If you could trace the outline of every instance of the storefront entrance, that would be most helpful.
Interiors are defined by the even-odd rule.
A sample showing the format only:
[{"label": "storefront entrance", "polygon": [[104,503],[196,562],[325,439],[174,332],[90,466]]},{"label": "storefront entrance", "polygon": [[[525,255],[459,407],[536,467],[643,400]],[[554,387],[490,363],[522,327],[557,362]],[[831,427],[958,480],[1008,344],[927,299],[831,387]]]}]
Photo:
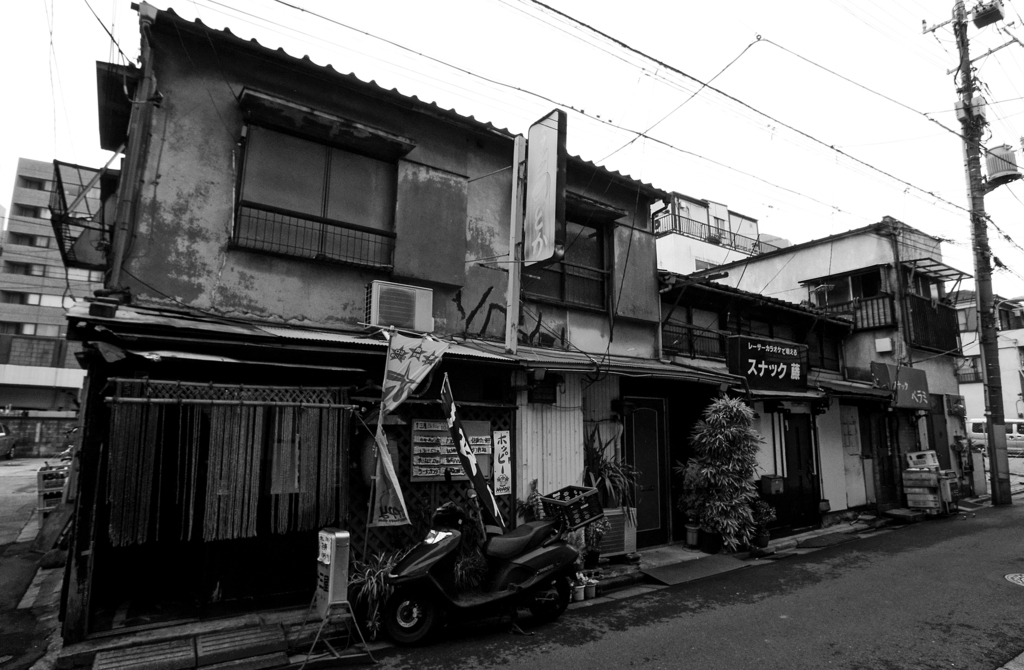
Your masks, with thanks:
[{"label": "storefront entrance", "polygon": [[785,474],[784,489],[777,506],[778,521],[780,525],[795,529],[817,525],[819,521],[818,505],[820,500],[819,478],[815,465],[814,449],[812,427],[813,415],[791,413],[786,416],[784,423],[785,455]]},{"label": "storefront entrance", "polygon": [[630,408],[625,414],[625,445],[626,457],[640,472],[637,496],[637,547],[645,547],[668,542],[669,517],[668,496],[669,491],[665,423],[665,400],[657,398],[624,397],[624,404]]}]

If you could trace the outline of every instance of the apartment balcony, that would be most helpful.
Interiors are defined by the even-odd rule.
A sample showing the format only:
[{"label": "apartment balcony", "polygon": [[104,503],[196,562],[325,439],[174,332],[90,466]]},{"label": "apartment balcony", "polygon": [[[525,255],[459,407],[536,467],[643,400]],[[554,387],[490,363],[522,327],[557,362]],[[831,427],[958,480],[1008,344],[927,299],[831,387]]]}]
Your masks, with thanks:
[{"label": "apartment balcony", "polygon": [[726,356],[726,343],[725,336],[721,333],[687,325],[669,323],[662,326],[662,348],[664,353],[674,355],[725,360]]},{"label": "apartment balcony", "polygon": [[777,251],[780,247],[745,236],[714,227],[708,224],[685,217],[679,216],[673,216],[668,209],[657,214],[654,220],[656,233],[660,236],[671,233],[676,233],[692,238],[728,248],[750,256]]},{"label": "apartment balcony", "polygon": [[856,299],[852,301],[824,307],[824,311],[832,315],[845,316],[852,316],[854,320],[854,331],[891,327],[895,327],[897,323],[895,315],[895,302],[891,295],[880,295],[876,297]]},{"label": "apartment balcony", "polygon": [[74,360],[69,354],[69,344],[67,340],[60,338],[12,335],[0,335],[0,365],[53,368],[78,367]]},{"label": "apartment balcony", "polygon": [[978,371],[965,371],[963,372],[957,372],[956,376],[959,384],[978,383],[984,382],[982,372]]},{"label": "apartment balcony", "polygon": [[911,346],[944,353],[959,353],[958,325],[956,311],[953,307],[921,296],[909,295],[905,299],[908,318],[907,331]]}]

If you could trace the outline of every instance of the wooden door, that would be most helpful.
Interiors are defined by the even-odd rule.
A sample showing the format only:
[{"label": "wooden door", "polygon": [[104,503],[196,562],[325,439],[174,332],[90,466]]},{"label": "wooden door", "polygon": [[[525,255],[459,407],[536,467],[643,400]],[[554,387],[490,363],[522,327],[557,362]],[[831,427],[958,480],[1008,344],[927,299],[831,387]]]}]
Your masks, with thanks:
[{"label": "wooden door", "polygon": [[873,477],[874,500],[880,512],[899,506],[899,492],[896,484],[894,462],[895,455],[885,413],[879,409],[862,406],[859,411],[864,452],[865,457],[870,458]]},{"label": "wooden door", "polygon": [[819,521],[818,508],[820,497],[817,472],[815,466],[811,424],[813,417],[809,414],[794,414],[786,415],[784,425],[786,470],[779,522],[791,528],[798,528],[817,525]]},{"label": "wooden door", "polygon": [[840,405],[842,438],[847,506],[852,507],[865,505],[867,501],[862,453],[862,445],[857,407],[850,405]]},{"label": "wooden door", "polygon": [[668,505],[669,489],[667,461],[667,442],[665,432],[665,419],[664,400],[656,398],[624,398],[624,402],[632,409],[625,415],[625,448],[627,461],[633,464],[640,472],[636,503],[637,547],[643,547],[667,543],[670,519]]},{"label": "wooden door", "polygon": [[930,394],[930,409],[927,419],[929,449],[935,451],[941,469],[952,469],[949,445],[950,443],[946,421],[944,398],[943,394]]}]

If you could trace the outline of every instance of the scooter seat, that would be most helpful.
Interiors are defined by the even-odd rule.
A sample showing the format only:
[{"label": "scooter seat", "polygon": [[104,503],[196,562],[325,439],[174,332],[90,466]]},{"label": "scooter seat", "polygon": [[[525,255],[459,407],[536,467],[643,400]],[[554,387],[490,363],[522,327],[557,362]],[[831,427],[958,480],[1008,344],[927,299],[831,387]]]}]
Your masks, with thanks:
[{"label": "scooter seat", "polygon": [[521,554],[534,547],[539,545],[548,537],[557,523],[557,519],[546,519],[537,521],[527,522],[519,526],[511,532],[504,535],[491,537],[484,548],[484,553],[488,556],[503,559],[509,559]]}]

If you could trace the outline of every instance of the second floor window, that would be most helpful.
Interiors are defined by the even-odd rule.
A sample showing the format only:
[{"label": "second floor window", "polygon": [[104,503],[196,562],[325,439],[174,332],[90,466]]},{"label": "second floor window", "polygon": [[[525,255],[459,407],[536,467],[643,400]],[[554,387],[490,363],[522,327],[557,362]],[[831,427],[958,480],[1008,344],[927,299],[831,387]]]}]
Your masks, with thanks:
[{"label": "second floor window", "polygon": [[35,235],[13,232],[8,233],[8,242],[11,244],[46,248],[50,246],[50,238],[40,235]]},{"label": "second floor window", "polygon": [[957,310],[958,328],[960,332],[973,332],[977,331],[977,306],[969,307]]},{"label": "second floor window", "polygon": [[523,292],[571,305],[599,308],[606,308],[607,275],[604,236],[602,228],[567,220],[565,250],[563,261],[541,269],[523,268]]},{"label": "second floor window", "polygon": [[394,218],[398,168],[394,162],[380,160],[251,125],[247,134],[235,243],[241,247],[306,258],[342,262],[378,268],[391,268],[394,243]]},{"label": "second floor window", "polygon": [[848,303],[855,299],[864,299],[878,296],[883,293],[881,273],[877,269],[870,272],[849,276],[833,277],[817,281],[809,286],[811,303],[817,307],[822,308]]}]

